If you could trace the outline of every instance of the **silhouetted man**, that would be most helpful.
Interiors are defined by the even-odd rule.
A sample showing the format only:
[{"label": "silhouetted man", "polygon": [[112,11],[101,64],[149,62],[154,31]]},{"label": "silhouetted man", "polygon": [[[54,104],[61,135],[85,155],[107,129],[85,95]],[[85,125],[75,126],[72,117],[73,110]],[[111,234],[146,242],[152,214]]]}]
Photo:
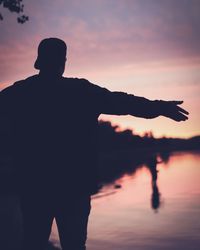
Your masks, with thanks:
[{"label": "silhouetted man", "polygon": [[96,170],[97,152],[96,148],[97,144],[96,137],[98,125],[98,118],[100,114],[129,115],[145,118],[154,118],[162,115],[177,121],[183,121],[187,119],[187,112],[178,106],[182,101],[154,101],[121,92],[113,92],[95,85],[84,79],[61,77],[64,71],[66,58],[66,45],[63,41],[56,38],[51,38],[42,40],[38,48],[38,56],[34,66],[40,70],[39,74],[17,82],[13,85],[3,90],[0,95],[1,115],[10,122],[12,129],[13,146],[12,150],[20,187],[20,191],[25,233],[24,249],[45,249],[50,234],[53,218],[56,218],[62,249],[79,250],[85,249],[88,216],[90,212],[90,195],[97,190],[97,177]]}]

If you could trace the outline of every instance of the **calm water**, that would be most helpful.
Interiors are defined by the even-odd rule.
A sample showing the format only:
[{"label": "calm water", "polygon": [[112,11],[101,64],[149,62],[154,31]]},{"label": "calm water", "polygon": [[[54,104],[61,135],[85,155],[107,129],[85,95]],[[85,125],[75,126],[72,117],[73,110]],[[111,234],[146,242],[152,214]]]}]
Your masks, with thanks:
[{"label": "calm water", "polygon": [[[200,250],[200,153],[177,153],[172,155],[167,163],[160,163],[156,166],[159,171],[158,175],[157,186],[152,187],[150,170],[145,166],[141,166],[133,175],[124,175],[115,183],[120,184],[121,188],[116,189],[113,184],[105,186],[100,193],[93,197],[92,202],[92,209],[89,222],[88,241],[88,250],[159,250]],[[57,244],[59,243],[55,222],[52,229],[51,239]]]}]

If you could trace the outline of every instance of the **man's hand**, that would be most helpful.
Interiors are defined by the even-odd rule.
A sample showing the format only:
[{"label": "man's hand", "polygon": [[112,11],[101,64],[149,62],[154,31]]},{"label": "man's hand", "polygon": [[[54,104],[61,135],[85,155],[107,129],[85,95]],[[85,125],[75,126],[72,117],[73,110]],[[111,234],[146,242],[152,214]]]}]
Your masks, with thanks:
[{"label": "man's hand", "polygon": [[188,119],[187,115],[189,115],[189,113],[185,110],[178,105],[180,105],[184,102],[182,101],[156,101],[158,106],[158,108],[160,112],[160,114],[171,119],[179,122],[180,121],[184,121]]}]

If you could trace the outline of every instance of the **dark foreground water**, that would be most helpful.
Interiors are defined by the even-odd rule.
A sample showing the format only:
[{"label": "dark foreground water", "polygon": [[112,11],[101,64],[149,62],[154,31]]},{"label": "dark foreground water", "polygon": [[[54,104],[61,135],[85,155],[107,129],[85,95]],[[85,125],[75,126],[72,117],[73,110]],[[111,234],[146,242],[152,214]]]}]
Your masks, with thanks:
[{"label": "dark foreground water", "polygon": [[[157,182],[152,187],[151,175],[150,171],[145,165],[140,167],[133,175],[124,175],[114,183],[120,185],[116,189],[113,184],[105,186],[92,200],[92,209],[89,222],[88,239],[88,250],[154,250],[200,250],[200,153],[190,152],[192,153],[177,153],[172,155],[167,162],[158,164],[157,167],[159,171]],[[55,244],[59,245],[58,235],[55,222],[52,229],[51,239]]]}]

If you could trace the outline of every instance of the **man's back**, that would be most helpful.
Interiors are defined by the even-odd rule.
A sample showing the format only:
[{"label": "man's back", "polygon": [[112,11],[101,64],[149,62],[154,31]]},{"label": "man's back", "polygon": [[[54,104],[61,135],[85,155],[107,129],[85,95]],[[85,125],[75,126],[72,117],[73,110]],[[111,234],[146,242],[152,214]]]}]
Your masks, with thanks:
[{"label": "man's back", "polygon": [[34,76],[22,81],[18,82],[1,93],[6,102],[4,102],[4,107],[7,111],[7,113],[12,120],[12,124],[14,133],[14,147],[13,147],[17,169],[21,176],[25,178],[26,186],[32,185],[36,188],[32,181],[37,183],[38,188],[42,187],[45,180],[45,185],[48,189],[53,181],[56,187],[60,185],[60,188],[73,187],[91,189],[91,182],[94,182],[96,154],[96,139],[97,119],[100,113],[99,104],[95,95],[95,86],[83,79],[69,78],[48,79],[38,76]]}]

